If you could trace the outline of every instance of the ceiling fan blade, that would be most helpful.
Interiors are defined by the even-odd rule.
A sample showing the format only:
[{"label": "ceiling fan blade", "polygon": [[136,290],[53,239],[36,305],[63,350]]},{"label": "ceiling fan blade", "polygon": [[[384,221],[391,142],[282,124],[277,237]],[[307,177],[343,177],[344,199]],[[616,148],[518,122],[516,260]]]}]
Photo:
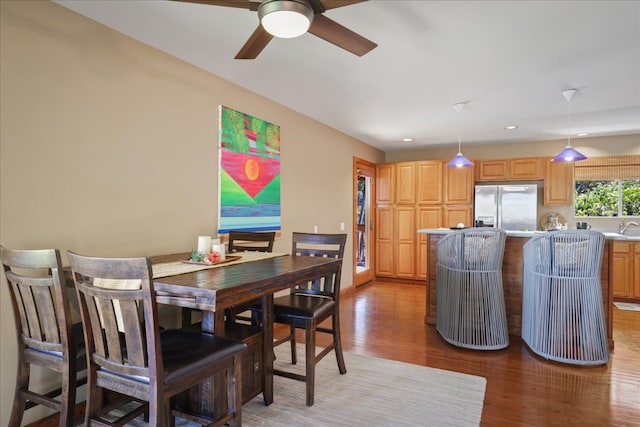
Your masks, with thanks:
[{"label": "ceiling fan blade", "polygon": [[209,5],[231,7],[247,9],[256,11],[261,1],[257,0],[171,0],[174,1],[188,3],[192,3]]},{"label": "ceiling fan blade", "polygon": [[324,10],[328,10],[363,2],[368,0],[309,0],[317,14],[321,12],[316,11],[315,3],[321,3]]},{"label": "ceiling fan blade", "polygon": [[352,53],[358,56],[362,56],[375,48],[377,44],[354,32],[321,14],[316,14],[308,31],[312,34]]},{"label": "ceiling fan blade", "polygon": [[273,39],[273,35],[269,34],[260,24],[254,32],[243,46],[235,57],[235,59],[255,59],[261,51],[265,48],[268,43]]}]

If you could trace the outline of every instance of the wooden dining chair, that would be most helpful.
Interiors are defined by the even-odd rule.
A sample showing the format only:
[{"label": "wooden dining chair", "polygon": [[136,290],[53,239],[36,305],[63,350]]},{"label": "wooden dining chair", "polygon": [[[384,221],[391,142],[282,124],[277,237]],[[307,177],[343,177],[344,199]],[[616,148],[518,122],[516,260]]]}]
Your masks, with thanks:
[{"label": "wooden dining chair", "polygon": [[[77,387],[86,383],[86,357],[81,322],[73,324],[72,320],[70,298],[63,274],[60,255],[58,249],[34,250],[13,250],[0,247],[4,274],[8,287],[14,314],[18,346],[18,364],[14,396],[9,422],[9,426],[20,426],[25,411],[38,405],[54,409],[60,413],[59,426],[73,426]],[[37,384],[30,385],[30,376],[31,366],[40,366],[61,374],[61,386],[48,392],[40,392]]]},{"label": "wooden dining chair", "polygon": [[[253,232],[237,230],[231,230],[229,233],[228,246],[228,253],[235,253],[248,251],[253,252],[273,252],[273,248],[276,234],[275,232]],[[255,305],[260,304],[260,300],[258,299],[235,306],[231,307],[225,310],[225,319],[228,324],[236,323],[238,320],[249,323],[255,324],[259,321],[255,317],[257,312],[249,309]],[[252,311],[251,317],[240,314],[248,311]]]},{"label": "wooden dining chair", "polygon": [[[305,330],[305,376],[288,371],[274,369],[274,374],[306,382],[306,403],[309,407],[314,404],[315,365],[331,351],[335,351],[339,372],[345,374],[346,368],[343,356],[340,333],[339,308],[340,284],[342,263],[339,263],[334,272],[321,279],[308,282],[296,283],[288,295],[273,298],[274,322],[289,325],[289,333],[285,338],[274,341],[274,347],[289,341],[291,346],[291,364],[297,364],[296,340],[295,329]],[[347,234],[322,234],[294,232],[292,238],[292,255],[343,258]],[[332,334],[332,342],[316,354],[316,332]],[[319,325],[328,318],[332,319],[329,327]]]},{"label": "wooden dining chair", "polygon": [[[150,262],[148,258],[101,258],[84,256],[69,252],[68,255],[79,300],[89,361],[86,415],[85,425],[122,425],[146,412],[150,426],[167,426],[173,423],[176,415],[204,425],[241,425],[240,385],[240,355],[246,348],[246,344],[209,334],[181,329],[160,330]],[[227,408],[216,421],[204,415],[187,414],[185,409],[172,405],[173,398],[180,393],[198,385],[214,375],[225,380],[225,386],[219,389],[227,394]],[[104,415],[113,408],[103,403],[106,389],[145,403],[135,410],[110,422]]]},{"label": "wooden dining chair", "polygon": [[230,253],[247,251],[260,252],[272,252],[276,234],[275,232],[253,232],[238,230],[232,230],[229,232],[228,245],[228,252]]}]

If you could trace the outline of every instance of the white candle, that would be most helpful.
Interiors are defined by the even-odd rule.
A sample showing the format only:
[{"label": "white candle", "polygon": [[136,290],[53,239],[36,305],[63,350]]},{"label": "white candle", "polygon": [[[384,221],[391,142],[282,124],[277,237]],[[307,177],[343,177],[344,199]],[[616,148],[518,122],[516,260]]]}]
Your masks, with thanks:
[{"label": "white candle", "polygon": [[208,254],[211,247],[211,237],[209,236],[198,236],[198,241],[197,252],[200,253],[204,253]]},{"label": "white candle", "polygon": [[213,243],[211,248],[213,252],[218,252],[220,255],[220,261],[226,260],[225,259],[225,244],[217,244]]}]

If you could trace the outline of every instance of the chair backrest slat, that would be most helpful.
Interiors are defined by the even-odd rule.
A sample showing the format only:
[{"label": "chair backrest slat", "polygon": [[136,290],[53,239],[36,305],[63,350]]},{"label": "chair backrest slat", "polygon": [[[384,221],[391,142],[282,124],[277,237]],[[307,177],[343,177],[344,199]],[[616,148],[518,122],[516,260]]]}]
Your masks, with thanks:
[{"label": "chair backrest slat", "polygon": [[254,232],[235,230],[231,230],[229,233],[228,248],[229,253],[244,251],[265,252],[272,252],[276,233],[274,232]]},{"label": "chair backrest slat", "polygon": [[[341,259],[343,258],[346,244],[347,234],[323,234],[294,232],[292,236],[292,255],[299,256],[310,256],[327,257]],[[340,291],[341,267],[337,274],[329,275],[325,277],[311,281],[298,284],[295,288],[292,288],[291,293],[295,294],[319,296],[337,299]]]}]

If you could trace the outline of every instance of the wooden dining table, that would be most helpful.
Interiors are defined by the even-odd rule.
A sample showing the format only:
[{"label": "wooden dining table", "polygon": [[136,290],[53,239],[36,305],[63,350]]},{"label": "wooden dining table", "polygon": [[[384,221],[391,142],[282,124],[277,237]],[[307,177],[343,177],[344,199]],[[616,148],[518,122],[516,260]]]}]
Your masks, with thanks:
[{"label": "wooden dining table", "polygon": [[[157,303],[168,304],[202,310],[202,331],[222,336],[225,334],[224,309],[229,307],[261,298],[262,308],[263,348],[263,397],[266,406],[273,402],[273,296],[276,292],[290,288],[299,283],[323,277],[340,270],[342,259],[285,255],[266,259],[175,275],[154,279],[154,285]],[[152,264],[183,260],[187,259],[189,254],[182,253],[150,257]],[[202,387],[207,390],[201,394],[204,408],[216,408],[213,387]]]}]

